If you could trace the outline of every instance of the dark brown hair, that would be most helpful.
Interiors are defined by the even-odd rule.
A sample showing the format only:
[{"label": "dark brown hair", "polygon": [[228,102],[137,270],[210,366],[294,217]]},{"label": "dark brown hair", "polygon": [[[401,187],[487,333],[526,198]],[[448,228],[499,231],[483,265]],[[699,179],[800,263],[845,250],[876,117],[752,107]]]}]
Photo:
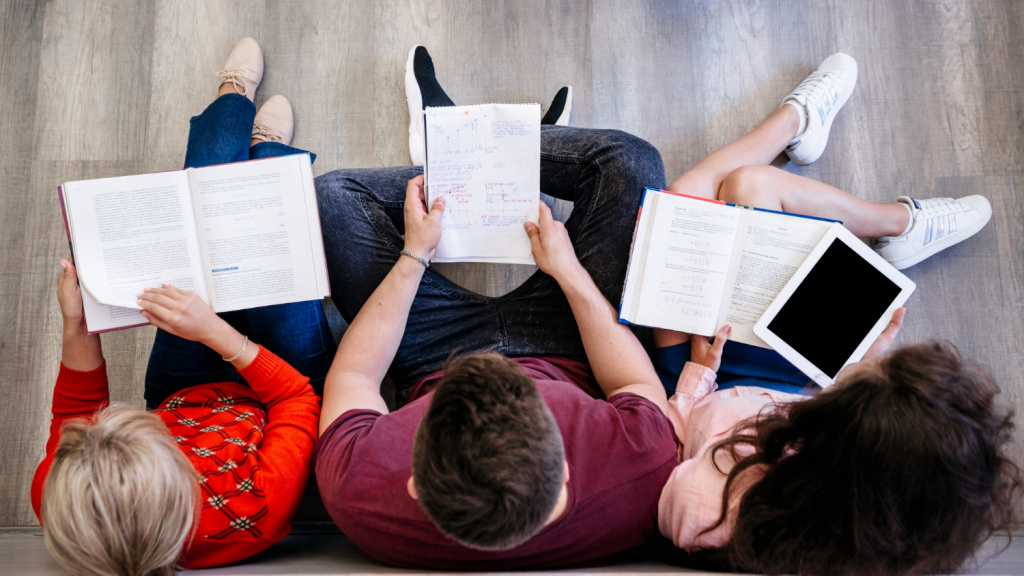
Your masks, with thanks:
[{"label": "dark brown hair", "polygon": [[1003,452],[1013,433],[1012,413],[998,408],[994,400],[999,388],[985,371],[964,362],[953,345],[935,342],[902,348],[817,396],[747,421],[711,450],[712,462],[721,450],[737,462],[728,474],[719,520],[705,533],[725,522],[730,489],[741,472],[763,470],[763,478],[742,495],[732,539],[721,548],[699,551],[691,556],[700,563],[712,562],[728,569],[779,574],[913,574],[957,571],[995,531],[1009,530],[1021,484],[1021,471]]},{"label": "dark brown hair", "polygon": [[515,363],[497,353],[477,353],[450,362],[435,389],[430,405],[417,430],[413,450],[412,475],[420,504],[442,532],[468,547],[487,550],[505,550],[521,544],[541,530],[555,506],[563,485],[564,450],[558,426],[529,375]]}]

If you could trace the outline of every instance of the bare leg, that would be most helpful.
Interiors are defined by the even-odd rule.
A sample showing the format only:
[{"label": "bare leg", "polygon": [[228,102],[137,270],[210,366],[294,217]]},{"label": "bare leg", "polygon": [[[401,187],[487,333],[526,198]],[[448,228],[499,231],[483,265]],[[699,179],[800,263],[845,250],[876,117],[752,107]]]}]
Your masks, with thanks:
[{"label": "bare leg", "polygon": [[655,348],[662,348],[684,343],[689,341],[690,337],[690,333],[679,332],[662,329],[654,329],[652,335]]},{"label": "bare leg", "polygon": [[[767,165],[780,154],[796,135],[800,121],[797,111],[791,106],[786,105],[779,108],[766,120],[754,130],[735,141],[713,152],[671,183],[668,188],[672,191],[705,198],[717,199],[722,184],[730,174],[742,167],[752,165]],[[686,333],[655,329],[653,333],[654,346],[661,348],[687,342],[691,336]]]},{"label": "bare leg", "polygon": [[670,190],[695,196],[718,199],[757,207],[841,220],[855,235],[871,238],[900,235],[908,227],[910,215],[906,208],[896,203],[878,204],[863,200],[826,184],[767,166],[794,138],[799,125],[798,112],[792,106],[784,105],[778,109],[764,122],[748,134],[710,154],[669,185]]},{"label": "bare leg", "polygon": [[[739,204],[841,220],[850,231],[859,236],[872,238],[902,234],[909,224],[910,215],[905,207],[895,203],[879,204],[863,200],[826,184],[768,166],[795,137],[799,126],[798,111],[787,105],[779,108],[764,122],[748,134],[710,154],[669,185],[670,190],[688,195],[722,200]],[[690,334],[654,329],[653,336],[655,347],[665,347],[689,341]]]},{"label": "bare leg", "polygon": [[694,196],[709,198],[717,198],[719,189],[722,183],[729,174],[740,167],[751,165],[768,165],[780,154],[796,135],[799,124],[798,112],[791,106],[786,105],[779,108],[766,120],[751,132],[731,143],[711,153],[669,185],[669,190]]},{"label": "bare leg", "polygon": [[895,203],[880,204],[864,200],[824,183],[768,166],[747,166],[735,170],[726,177],[719,189],[719,199],[740,204],[839,220],[856,236],[872,238],[901,235],[907,227],[910,219],[909,211],[902,205]]},{"label": "bare leg", "polygon": [[218,98],[224,95],[229,94],[239,94],[244,95],[244,89],[237,86],[232,82],[228,81],[221,84],[218,91],[217,96]]}]

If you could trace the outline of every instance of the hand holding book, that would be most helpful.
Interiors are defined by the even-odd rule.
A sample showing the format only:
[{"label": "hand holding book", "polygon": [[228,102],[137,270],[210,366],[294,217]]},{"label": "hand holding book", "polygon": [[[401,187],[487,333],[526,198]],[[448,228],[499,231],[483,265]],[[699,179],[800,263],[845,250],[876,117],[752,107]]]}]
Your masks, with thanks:
[{"label": "hand holding book", "polygon": [[61,362],[66,368],[81,372],[92,371],[102,366],[104,361],[99,336],[87,334],[84,305],[76,267],[70,260],[61,259],[60,263],[62,268],[57,285],[57,296],[63,319],[63,338]]},{"label": "hand holding book", "polygon": [[699,335],[690,335],[690,344],[691,354],[690,361],[704,366],[715,372],[720,368],[724,347],[732,331],[731,326],[725,324],[718,331],[713,339]]},{"label": "hand holding book", "polygon": [[411,253],[423,258],[428,262],[433,258],[442,234],[441,220],[444,213],[445,203],[445,197],[438,197],[434,199],[433,204],[428,214],[424,188],[424,175],[419,175],[408,182],[406,199],[404,205],[405,239],[404,249]]},{"label": "hand holding book", "polygon": [[540,270],[554,278],[561,284],[573,272],[586,274],[576,255],[570,239],[563,223],[553,219],[550,208],[545,204],[541,203],[539,209],[539,225],[528,221],[524,225],[531,244],[533,258]]},{"label": "hand holding book", "polygon": [[138,296],[138,303],[142,310],[141,314],[153,325],[176,336],[204,344],[226,359],[230,359],[237,368],[244,368],[250,364],[258,352],[258,346],[247,346],[249,339],[241,334],[220,317],[196,294],[166,284],[159,288],[148,288]]}]

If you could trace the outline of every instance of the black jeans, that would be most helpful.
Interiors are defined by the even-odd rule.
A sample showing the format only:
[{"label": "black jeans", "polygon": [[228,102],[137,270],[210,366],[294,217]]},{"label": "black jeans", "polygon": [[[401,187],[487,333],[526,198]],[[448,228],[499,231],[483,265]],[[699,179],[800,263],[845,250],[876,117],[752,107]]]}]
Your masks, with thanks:
[{"label": "black jeans", "polygon": [[[451,354],[491,349],[509,357],[556,356],[585,361],[586,356],[575,320],[563,292],[550,276],[538,271],[519,287],[504,296],[491,298],[463,289],[431,268],[426,271],[410,311],[407,327],[389,374],[395,384],[399,405],[418,380],[440,369]],[[541,137],[541,192],[575,203],[566,225],[577,255],[603,294],[616,307],[619,303],[640,201],[644,187],[665,188],[664,168],[659,152],[646,141],[619,131],[543,126]],[[403,205],[407,181],[421,173],[418,167],[340,170],[317,177],[316,184],[333,298],[343,317],[350,322],[392,268],[404,244]]]}]

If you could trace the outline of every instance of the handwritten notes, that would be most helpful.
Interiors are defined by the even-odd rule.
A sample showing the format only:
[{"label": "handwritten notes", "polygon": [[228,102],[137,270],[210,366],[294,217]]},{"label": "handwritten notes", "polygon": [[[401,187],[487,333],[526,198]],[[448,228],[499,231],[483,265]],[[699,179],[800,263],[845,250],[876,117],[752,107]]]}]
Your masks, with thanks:
[{"label": "handwritten notes", "polygon": [[442,220],[443,232],[434,260],[440,262],[489,262],[533,264],[530,243],[523,227],[525,220],[537,222],[539,206],[540,152],[540,107],[536,104],[489,104],[472,106],[428,108],[426,112],[426,181],[428,206],[439,196],[446,197],[446,207]]}]

